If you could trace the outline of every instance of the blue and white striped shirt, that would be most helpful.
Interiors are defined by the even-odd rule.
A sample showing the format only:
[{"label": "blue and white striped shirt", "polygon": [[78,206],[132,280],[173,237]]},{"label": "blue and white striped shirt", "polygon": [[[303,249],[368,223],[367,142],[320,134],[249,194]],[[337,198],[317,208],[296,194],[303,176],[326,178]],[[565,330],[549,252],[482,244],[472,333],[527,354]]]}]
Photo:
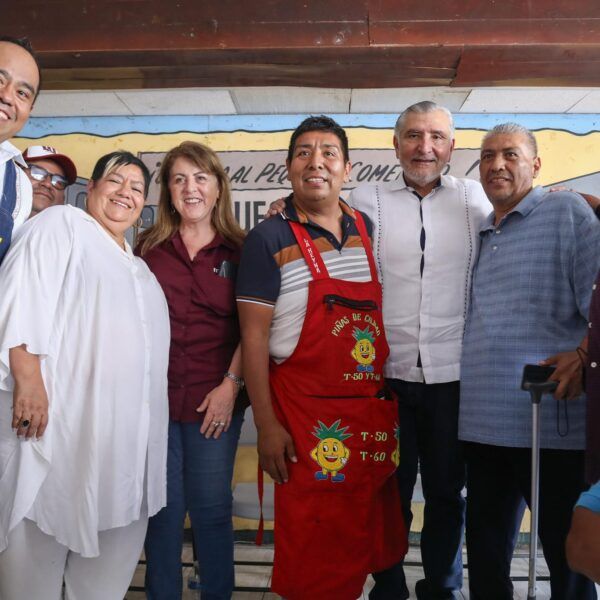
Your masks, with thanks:
[{"label": "blue and white striped shirt", "polygon": [[[529,394],[520,390],[523,365],[537,362],[559,352],[574,350],[585,336],[592,287],[600,262],[600,222],[581,197],[569,192],[546,193],[542,187],[536,187],[495,227],[491,214],[480,231],[481,246],[472,281],[472,292],[463,345],[461,365],[461,399],[458,437],[462,440],[509,447],[529,447],[531,443],[531,406]],[[582,449],[585,444],[585,402],[583,396],[568,403],[568,434],[561,437],[567,428],[562,400],[559,404],[559,422],[557,427],[557,401],[546,395],[541,406],[541,446],[545,448]]]},{"label": "blue and white striped shirt", "polygon": [[[285,213],[261,222],[247,236],[244,243],[236,284],[236,298],[238,302],[249,302],[274,307],[269,336],[270,357],[280,363],[292,354],[298,343],[306,314],[309,283],[313,278],[290,226],[287,221],[294,220],[305,226],[320,253],[330,277],[350,281],[370,281],[371,277],[368,259],[355,223],[354,212],[346,203],[340,200],[342,212],[342,241],[338,241],[332,233],[309,220],[305,214],[296,210],[291,195],[286,199]],[[363,214],[368,235],[372,233],[372,222]]]}]

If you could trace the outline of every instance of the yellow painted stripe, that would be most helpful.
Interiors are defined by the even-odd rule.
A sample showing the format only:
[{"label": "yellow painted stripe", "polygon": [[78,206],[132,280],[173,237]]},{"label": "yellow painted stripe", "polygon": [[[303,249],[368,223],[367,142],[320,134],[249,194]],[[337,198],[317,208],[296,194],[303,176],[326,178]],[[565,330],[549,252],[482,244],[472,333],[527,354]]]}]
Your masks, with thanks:
[{"label": "yellow painted stripe", "polygon": [[[133,152],[165,152],[185,140],[193,140],[207,144],[217,151],[270,151],[287,149],[291,131],[275,132],[232,132],[199,134],[186,132],[171,134],[146,134],[130,133],[109,137],[102,137],[85,134],[54,135],[36,139],[18,138],[14,140],[16,146],[22,150],[30,144],[55,146],[75,158],[79,174],[85,178],[89,178],[96,160],[102,155],[117,149],[124,149]],[[599,171],[597,158],[600,154],[600,132],[578,135],[565,131],[547,129],[536,132],[542,161],[542,168],[536,184],[547,185],[587,175]],[[393,129],[377,129],[359,128],[347,128],[351,149],[392,149]],[[456,149],[479,148],[484,132],[477,130],[459,130],[456,134]]]}]

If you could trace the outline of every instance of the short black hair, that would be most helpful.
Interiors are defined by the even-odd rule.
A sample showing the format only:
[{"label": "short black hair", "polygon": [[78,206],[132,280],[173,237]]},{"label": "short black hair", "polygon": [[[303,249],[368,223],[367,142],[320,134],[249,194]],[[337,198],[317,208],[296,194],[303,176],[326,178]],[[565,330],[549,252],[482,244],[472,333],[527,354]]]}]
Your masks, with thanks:
[{"label": "short black hair", "polygon": [[312,131],[319,131],[330,132],[337,136],[341,143],[345,163],[349,161],[349,152],[347,135],[344,129],[333,119],[325,115],[318,116],[311,116],[305,119],[294,131],[291,136],[288,150],[287,161],[291,162],[293,157],[293,153],[297,139],[303,134]]},{"label": "short black hair", "polygon": [[34,98],[34,103],[41,89],[42,77],[41,67],[37,55],[34,50],[30,41],[27,37],[16,38],[16,37],[0,35],[0,42],[7,42],[21,47],[29,53],[35,62],[38,72],[38,86]]},{"label": "short black hair", "polygon": [[144,196],[146,197],[148,193],[151,177],[148,169],[141,159],[140,159],[130,152],[122,150],[118,150],[100,157],[95,165],[90,179],[95,182],[101,179],[115,168],[127,165],[133,165],[138,167],[142,172],[144,180]]}]

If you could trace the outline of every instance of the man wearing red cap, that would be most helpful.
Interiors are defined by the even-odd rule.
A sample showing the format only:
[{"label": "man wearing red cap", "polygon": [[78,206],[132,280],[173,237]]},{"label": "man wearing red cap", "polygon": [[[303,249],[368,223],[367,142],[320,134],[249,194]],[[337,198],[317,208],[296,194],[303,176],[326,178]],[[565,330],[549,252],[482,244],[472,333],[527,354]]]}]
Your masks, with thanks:
[{"label": "man wearing red cap", "polygon": [[29,146],[23,153],[23,157],[28,166],[26,172],[32,185],[33,192],[32,207],[30,217],[34,216],[43,210],[51,206],[64,204],[66,187],[74,183],[77,177],[76,167],[71,159],[67,156],[58,152],[55,148],[48,146],[41,146]]}]

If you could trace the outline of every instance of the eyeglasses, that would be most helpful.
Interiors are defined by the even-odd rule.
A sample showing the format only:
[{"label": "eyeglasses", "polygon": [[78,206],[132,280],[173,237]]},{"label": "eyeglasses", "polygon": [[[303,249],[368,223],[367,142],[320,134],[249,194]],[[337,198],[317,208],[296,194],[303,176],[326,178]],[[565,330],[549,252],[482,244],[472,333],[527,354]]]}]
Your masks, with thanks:
[{"label": "eyeglasses", "polygon": [[68,180],[60,174],[53,174],[41,167],[33,164],[28,164],[29,173],[32,179],[39,181],[43,181],[48,177],[52,186],[58,190],[64,190],[68,184]]}]

